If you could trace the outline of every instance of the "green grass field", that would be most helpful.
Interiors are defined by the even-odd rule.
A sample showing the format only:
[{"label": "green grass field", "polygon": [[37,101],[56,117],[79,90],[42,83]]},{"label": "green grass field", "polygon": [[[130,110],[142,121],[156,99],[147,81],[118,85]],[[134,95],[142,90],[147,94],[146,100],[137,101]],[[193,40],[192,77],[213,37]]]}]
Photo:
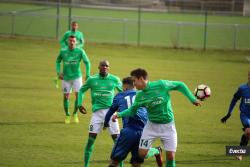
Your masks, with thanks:
[{"label": "green grass field", "polygon": [[[140,40],[138,40],[138,11],[112,10],[85,8],[72,8],[72,19],[79,21],[80,29],[85,35],[85,39],[92,42],[116,43],[131,44],[137,44],[138,42],[142,45],[151,45],[173,47],[198,48],[203,48],[204,38],[204,26],[205,16],[201,14],[190,14],[159,12],[149,12],[143,11],[141,12],[140,33]],[[16,35],[37,36],[55,38],[56,36],[56,8],[23,13],[21,12],[31,10],[44,8],[44,6],[7,3],[0,3],[0,12],[5,12],[16,11],[17,13],[14,18],[12,15],[0,15],[0,33]],[[207,42],[207,47],[212,48],[229,49],[227,48],[244,49],[250,49],[250,17],[232,16],[224,16],[208,15]],[[60,12],[59,35],[61,36],[68,28],[68,7],[61,7]]]},{"label": "green grass field", "polygon": [[[98,62],[103,59],[109,59],[111,66],[110,72],[122,78],[129,75],[130,70],[139,67],[147,68],[151,80],[165,79],[172,80],[180,80],[185,82],[192,91],[200,83],[208,84],[212,90],[212,96],[199,107],[195,107],[179,93],[172,92],[172,100],[178,135],[178,147],[176,156],[177,166],[182,167],[215,167],[236,166],[245,167],[249,166],[250,157],[245,157],[241,162],[225,155],[225,145],[238,145],[242,133],[237,104],[233,114],[226,125],[220,123],[220,118],[226,114],[232,95],[239,85],[247,81],[247,72],[250,67],[250,62],[246,61],[245,56],[250,56],[250,52],[218,51],[212,50],[204,52],[199,50],[178,50],[153,47],[139,47],[116,45],[106,45],[86,43],[86,51],[92,63],[92,74],[96,73]],[[59,48],[57,41],[53,41],[0,37],[0,94],[1,98],[0,103],[0,166],[7,167],[83,167],[83,150],[87,140],[89,119],[91,115],[91,108],[89,94],[86,95],[85,105],[89,112],[87,115],[80,115],[80,123],[65,125],[61,91],[54,87],[52,80],[55,75],[55,61]],[[107,166],[113,142],[106,131],[98,136],[91,161],[91,167],[102,167]],[[155,167],[154,157],[145,161],[144,167]],[[129,166],[129,156],[125,162],[125,166]],[[73,104],[73,97],[70,102]],[[155,145],[159,144],[158,140]]]}]

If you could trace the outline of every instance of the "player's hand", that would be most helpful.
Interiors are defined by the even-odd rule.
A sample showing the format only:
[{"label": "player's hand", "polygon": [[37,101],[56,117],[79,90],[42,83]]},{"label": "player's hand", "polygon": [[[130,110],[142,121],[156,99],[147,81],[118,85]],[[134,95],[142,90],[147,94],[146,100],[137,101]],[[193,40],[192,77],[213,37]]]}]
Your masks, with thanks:
[{"label": "player's hand", "polygon": [[228,114],[221,119],[221,123],[226,123],[227,119],[230,118],[231,114]]},{"label": "player's hand", "polygon": [[80,106],[78,107],[80,112],[83,114],[87,114],[87,111],[84,106]]},{"label": "player's hand", "polygon": [[104,122],[103,130],[105,130],[109,127],[109,123],[105,124]]},{"label": "player's hand", "polygon": [[192,103],[196,106],[201,106],[201,101],[197,99],[195,102]]},{"label": "player's hand", "polygon": [[112,120],[113,122],[117,122],[116,121],[118,117],[116,112],[114,115],[113,113]]},{"label": "player's hand", "polygon": [[60,80],[63,80],[63,73],[60,73],[58,77]]}]

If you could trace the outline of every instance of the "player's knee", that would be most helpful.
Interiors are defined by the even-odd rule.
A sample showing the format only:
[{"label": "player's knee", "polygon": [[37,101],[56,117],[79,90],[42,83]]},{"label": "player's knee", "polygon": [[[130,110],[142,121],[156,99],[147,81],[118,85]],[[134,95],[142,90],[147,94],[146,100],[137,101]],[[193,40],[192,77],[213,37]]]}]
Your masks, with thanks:
[{"label": "player's knee", "polygon": [[174,160],[175,158],[175,152],[169,151],[167,151],[166,155],[166,159],[169,160]]},{"label": "player's knee", "polygon": [[148,151],[148,150],[143,149],[139,149],[139,157],[144,159],[147,155]]},{"label": "player's knee", "polygon": [[110,160],[110,165],[109,163],[108,167],[117,167],[119,163],[119,162],[114,160]]},{"label": "player's knee", "polygon": [[246,139],[250,139],[250,128],[246,128],[245,131],[245,136],[248,138]]},{"label": "player's knee", "polygon": [[69,93],[65,93],[64,96],[64,98],[68,100],[69,98]]}]

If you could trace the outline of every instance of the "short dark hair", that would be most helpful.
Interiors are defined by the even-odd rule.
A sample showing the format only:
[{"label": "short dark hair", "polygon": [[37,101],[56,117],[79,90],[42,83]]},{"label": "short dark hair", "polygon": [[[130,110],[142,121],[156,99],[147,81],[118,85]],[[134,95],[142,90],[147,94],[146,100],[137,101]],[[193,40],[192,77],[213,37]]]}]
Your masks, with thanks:
[{"label": "short dark hair", "polygon": [[72,35],[70,35],[69,38],[76,38],[76,36]]},{"label": "short dark hair", "polygon": [[135,85],[133,83],[132,77],[126,77],[124,78],[123,78],[122,82],[123,84],[127,84],[131,86]]},{"label": "short dark hair", "polygon": [[139,79],[141,77],[143,77],[143,79],[147,79],[148,78],[148,74],[146,70],[141,68],[138,68],[136,69],[132,71],[131,71],[130,75],[135,77]]}]

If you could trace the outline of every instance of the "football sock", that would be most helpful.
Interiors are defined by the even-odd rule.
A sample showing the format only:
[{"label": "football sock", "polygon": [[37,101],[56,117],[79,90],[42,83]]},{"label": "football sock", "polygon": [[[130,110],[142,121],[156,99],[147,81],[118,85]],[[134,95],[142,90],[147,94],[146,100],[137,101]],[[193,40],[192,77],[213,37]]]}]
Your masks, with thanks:
[{"label": "football sock", "polygon": [[245,135],[244,133],[241,138],[240,146],[247,146],[248,144],[248,140],[246,136]]},{"label": "football sock", "polygon": [[166,167],[176,167],[175,160],[167,160]]},{"label": "football sock", "polygon": [[64,98],[63,105],[64,103],[64,109],[66,116],[70,116],[69,109],[69,99]]},{"label": "football sock", "polygon": [[151,157],[160,153],[158,149],[156,148],[150,148],[145,158],[147,158]]},{"label": "football sock", "polygon": [[90,137],[89,136],[88,141],[85,148],[84,155],[84,167],[89,167],[89,163],[92,152],[94,147],[94,143],[96,138],[92,137]]},{"label": "football sock", "polygon": [[74,110],[73,114],[77,114],[78,109],[77,104],[77,100],[75,100],[74,109]]}]

